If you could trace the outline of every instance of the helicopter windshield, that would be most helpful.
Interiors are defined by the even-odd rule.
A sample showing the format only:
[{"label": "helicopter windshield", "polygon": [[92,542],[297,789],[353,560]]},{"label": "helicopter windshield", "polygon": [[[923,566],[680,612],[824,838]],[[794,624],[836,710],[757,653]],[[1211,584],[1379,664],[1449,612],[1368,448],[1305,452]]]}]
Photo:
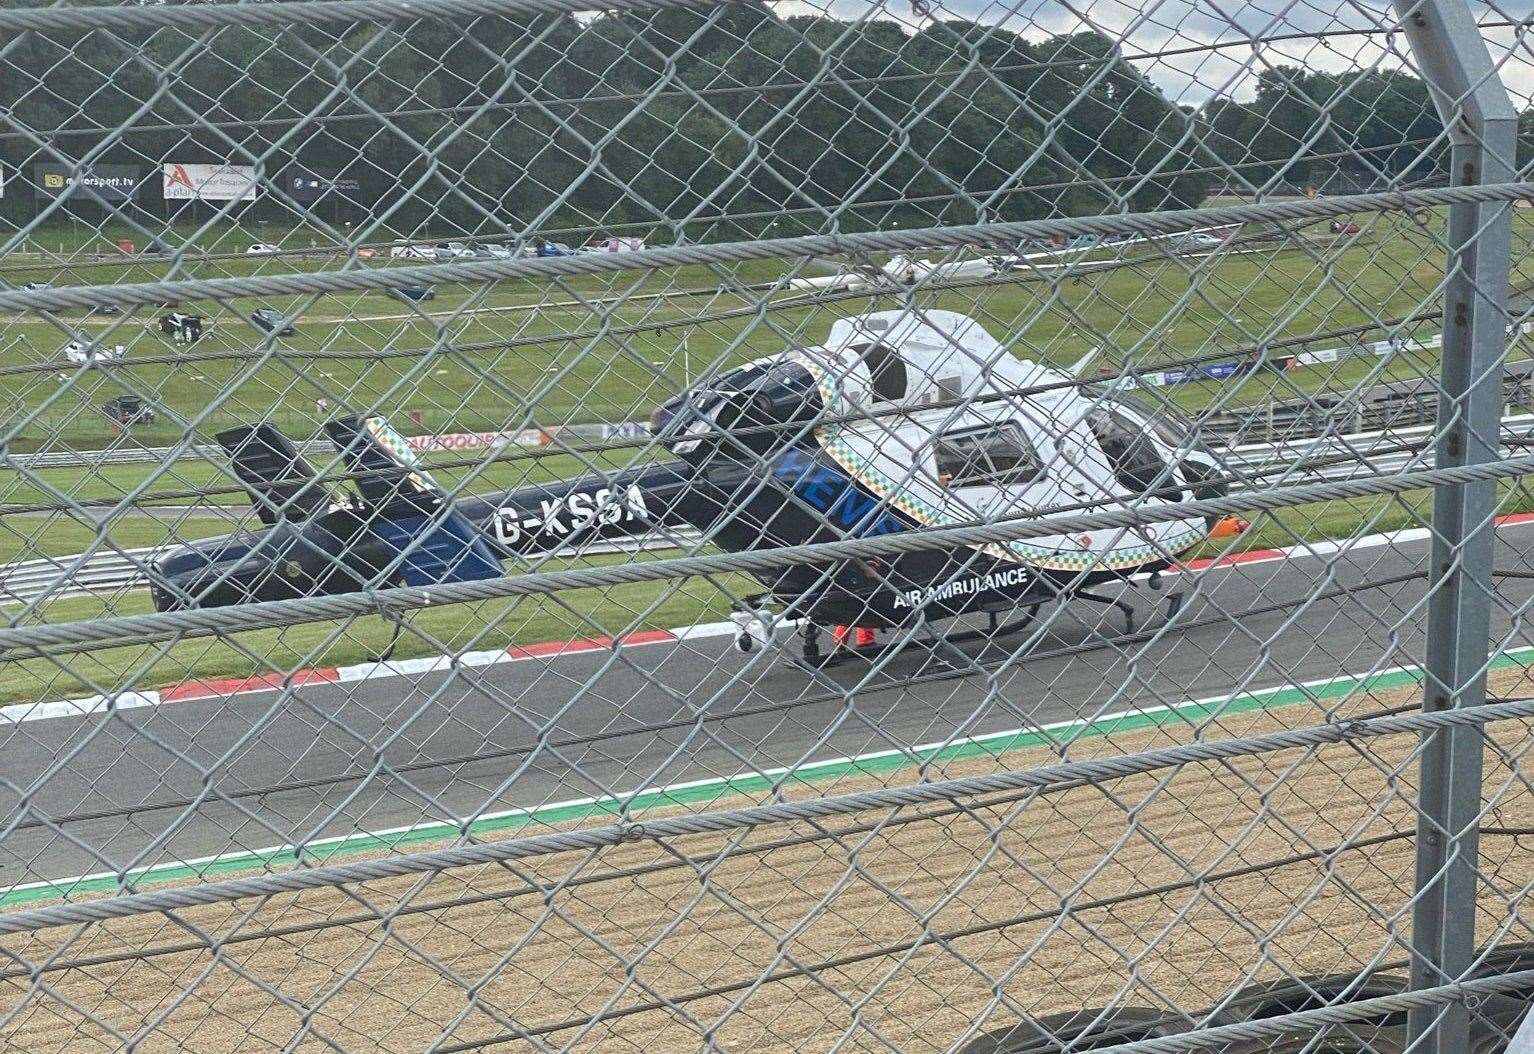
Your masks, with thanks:
[{"label": "helicopter windshield", "polygon": [[879,312],[835,321],[824,346],[802,352],[817,361],[830,383],[852,398],[870,402],[915,405],[1016,390],[1067,378],[1064,374],[1019,357],[989,334],[976,320],[949,310]]},{"label": "helicopter windshield", "polygon": [[1162,442],[1172,449],[1203,451],[1204,447],[1197,439],[1197,427],[1191,419],[1167,401],[1154,406],[1146,399],[1102,385],[1093,385],[1086,389],[1086,393],[1105,407],[1117,403],[1128,408],[1150,428]]},{"label": "helicopter windshield", "polygon": [[[1123,489],[1136,494],[1146,493],[1159,483],[1167,469],[1167,462],[1148,438],[1141,422],[1115,409],[1110,402],[1098,406],[1088,413],[1086,420],[1106,458],[1116,480]],[[1167,442],[1167,436],[1157,429],[1157,435]],[[1170,440],[1175,449],[1176,440]]]},{"label": "helicopter windshield", "polygon": [[981,485],[1001,486],[1032,482],[1042,474],[1043,466],[1036,452],[1016,422],[1005,422],[1001,424],[942,434],[934,440],[934,453],[939,482],[950,487]]}]

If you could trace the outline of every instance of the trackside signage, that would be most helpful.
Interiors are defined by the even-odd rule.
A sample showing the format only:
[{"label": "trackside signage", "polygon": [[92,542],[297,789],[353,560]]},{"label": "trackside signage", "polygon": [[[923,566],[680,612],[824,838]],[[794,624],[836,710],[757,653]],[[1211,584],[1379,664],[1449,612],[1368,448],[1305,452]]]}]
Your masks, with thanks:
[{"label": "trackside signage", "polygon": [[237,201],[246,202],[255,200],[259,182],[256,170],[252,165],[182,164],[167,163],[162,167],[164,199],[170,200]]},{"label": "trackside signage", "polygon": [[33,169],[36,192],[40,197],[56,199],[69,198],[107,203],[122,203],[130,199],[142,180],[144,173],[142,165],[96,164],[75,167],[60,163],[39,163]]}]

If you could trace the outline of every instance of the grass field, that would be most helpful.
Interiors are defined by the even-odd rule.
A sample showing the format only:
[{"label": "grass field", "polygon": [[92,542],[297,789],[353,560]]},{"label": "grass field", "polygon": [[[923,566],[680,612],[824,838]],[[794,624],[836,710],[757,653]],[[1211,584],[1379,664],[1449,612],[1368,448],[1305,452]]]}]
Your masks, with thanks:
[{"label": "grass field", "polygon": [[[230,423],[268,417],[295,434],[311,432],[321,417],[343,409],[382,408],[412,431],[501,429],[563,422],[645,419],[654,406],[704,370],[823,337],[834,317],[895,305],[878,297],[773,310],[764,323],[751,316],[709,321],[712,315],[754,307],[760,296],[719,291],[782,279],[781,263],[767,262],[591,276],[553,285],[503,281],[487,288],[441,287],[427,318],[382,293],[280,298],[266,302],[297,318],[297,335],[270,343],[244,318],[259,303],[240,299],[201,308],[213,324],[202,342],[190,348],[170,345],[153,328],[158,309],[83,322],[103,343],[125,345],[128,365],[91,372],[63,391],[57,371],[36,368],[57,358],[66,336],[47,322],[15,317],[0,321],[0,391],[22,415],[11,450],[100,447],[111,441],[110,426],[93,408],[124,391],[141,394],[165,410],[158,425],[135,432],[147,446],[176,442],[189,421],[202,436]],[[922,294],[923,306],[971,312],[999,333],[1015,333],[1021,355],[1068,364],[1095,345],[1105,347],[1106,361],[1146,365],[1249,346],[1267,335],[1300,335],[1409,314],[1431,301],[1444,266],[1437,234],[1384,216],[1353,238],[1207,260],[1178,260],[1147,254],[1139,265],[1059,282],[1027,281]],[[98,284],[164,277],[168,264],[137,262],[11,266],[10,280]],[[1417,376],[1432,363],[1419,357],[1386,364],[1360,361],[1296,371],[1277,383],[1303,391],[1340,390],[1369,375]],[[342,266],[335,258],[240,257],[187,263],[174,277],[213,277]],[[1272,378],[1255,377],[1217,390],[1194,384],[1172,394],[1187,405],[1248,403],[1268,399]],[[648,326],[634,335],[602,335],[613,327]],[[1528,241],[1529,221],[1520,216],[1519,237]]]},{"label": "grass field", "polygon": [[[113,440],[103,418],[90,408],[125,390],[145,395],[162,408],[161,422],[133,437],[146,445],[177,443],[188,420],[204,442],[220,426],[269,416],[293,436],[311,435],[322,417],[346,409],[386,408],[406,431],[496,430],[572,420],[635,420],[705,370],[823,337],[835,317],[893,305],[876,298],[758,312],[763,318],[689,321],[752,303],[720,286],[767,283],[784,276],[782,265],[770,263],[607,275],[540,287],[524,281],[441,291],[426,320],[381,294],[353,294],[273,303],[298,313],[299,334],[266,347],[242,317],[253,303],[221,304],[207,339],[190,349],[168,344],[143,328],[153,311],[89,323],[104,339],[130,345],[126,366],[84,372],[66,392],[54,371],[34,369],[59,344],[59,331],[39,320],[3,320],[0,393],[13,409],[12,449],[91,449]],[[1021,334],[1019,353],[1055,363],[1073,363],[1092,342],[1106,342],[1109,362],[1153,363],[1250,343],[1265,333],[1309,333],[1422,310],[1444,270],[1436,232],[1381,216],[1355,239],[1205,260],[1146,259],[1141,265],[1054,284],[1030,281],[932,292],[921,304],[972,313],[997,333]],[[0,548],[0,563],[81,552],[99,538],[127,549],[224,533],[246,503],[224,466],[191,460],[162,465],[113,464],[108,453],[89,469],[0,472]],[[419,613],[399,656],[718,619],[752,585],[735,580],[679,583],[672,591],[650,586]],[[133,679],[140,686],[250,671],[248,648],[276,669],[361,661],[386,646],[390,630],[375,618],[341,626],[325,624],[254,636],[246,643],[185,642],[161,654],[135,650],[101,654],[90,675],[67,680],[50,663],[12,662],[0,694],[7,700],[80,694]],[[1158,390],[1190,408],[1219,407],[1313,393],[1341,393],[1354,384],[1436,373],[1435,355],[1419,352],[1388,361],[1368,359]],[[1418,523],[1421,494],[1398,500],[1326,503],[1262,518],[1236,545],[1255,548]],[[438,469],[445,482],[483,491],[583,472],[582,460],[562,454]],[[98,283],[155,278],[164,263],[9,264],[10,280]],[[57,601],[11,618],[64,621],[146,610],[143,593]],[[198,276],[287,271],[292,259],[235,256],[186,265]],[[521,342],[626,325],[651,326],[637,335]],[[104,523],[58,510],[80,502],[93,503]],[[1534,240],[1529,218],[1518,214],[1519,245]],[[1522,490],[1505,495],[1509,510],[1531,507]],[[593,462],[615,468],[634,455],[621,451]]]}]

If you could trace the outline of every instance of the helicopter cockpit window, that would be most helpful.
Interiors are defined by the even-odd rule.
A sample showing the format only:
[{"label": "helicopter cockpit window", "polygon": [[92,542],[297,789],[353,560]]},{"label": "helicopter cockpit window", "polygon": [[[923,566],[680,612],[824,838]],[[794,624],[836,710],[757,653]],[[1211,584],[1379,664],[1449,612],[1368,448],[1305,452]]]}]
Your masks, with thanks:
[{"label": "helicopter cockpit window", "polygon": [[1098,442],[1118,483],[1132,493],[1145,493],[1157,485],[1172,482],[1162,477],[1168,465],[1146,433],[1145,424],[1109,408],[1099,407],[1088,415],[1087,422]]},{"label": "helicopter cockpit window", "polygon": [[1036,452],[1017,424],[1005,423],[997,426],[946,434],[938,437],[935,443],[936,467],[940,483],[952,487],[979,485],[1009,485],[1034,481],[1042,474],[1042,465]]},{"label": "helicopter cockpit window", "polygon": [[905,362],[895,350],[883,343],[866,343],[852,346],[851,350],[862,358],[870,374],[874,394],[882,401],[898,401],[906,396],[908,381]]}]

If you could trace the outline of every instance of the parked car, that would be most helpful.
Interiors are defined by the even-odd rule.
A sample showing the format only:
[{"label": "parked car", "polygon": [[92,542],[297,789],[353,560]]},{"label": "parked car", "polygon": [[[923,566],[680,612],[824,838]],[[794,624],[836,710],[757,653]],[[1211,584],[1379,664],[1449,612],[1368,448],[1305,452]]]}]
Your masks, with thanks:
[{"label": "parked car", "polygon": [[281,336],[293,335],[296,331],[293,325],[280,312],[270,308],[260,308],[249,315],[249,319],[258,329]]},{"label": "parked car", "polygon": [[645,246],[643,238],[623,237],[600,237],[591,239],[581,248],[580,252],[620,252],[642,250]]},{"label": "parked car", "polygon": [[575,251],[567,244],[540,240],[537,244],[536,255],[540,257],[554,257],[575,255]]},{"label": "parked car", "polygon": [[25,291],[43,291],[51,289],[51,284],[44,282],[30,282],[23,285],[22,288]]},{"label": "parked car", "polygon": [[280,250],[276,245],[265,243],[255,243],[248,247],[245,251],[247,255],[276,253]]},{"label": "parked car", "polygon": [[476,255],[486,258],[497,259],[507,259],[514,258],[517,254],[513,248],[505,245],[485,244],[475,248]]},{"label": "parked car", "polygon": [[435,249],[434,256],[438,259],[454,259],[475,256],[474,250],[467,243],[455,241],[439,244]]},{"label": "parked car", "polygon": [[1219,248],[1223,243],[1223,239],[1211,234],[1200,232],[1193,232],[1185,235],[1176,242],[1176,248],[1185,251],[1198,251]]},{"label": "parked car", "polygon": [[106,416],[120,427],[127,428],[132,426],[152,424],[156,418],[154,411],[141,397],[133,395],[123,395],[109,401],[101,407]]},{"label": "parked car", "polygon": [[426,286],[408,286],[389,290],[389,295],[402,300],[412,302],[422,302],[434,299],[436,294],[434,288]]},{"label": "parked car", "polygon": [[416,245],[391,246],[389,256],[393,258],[432,260],[436,258],[436,254],[432,247]]}]

